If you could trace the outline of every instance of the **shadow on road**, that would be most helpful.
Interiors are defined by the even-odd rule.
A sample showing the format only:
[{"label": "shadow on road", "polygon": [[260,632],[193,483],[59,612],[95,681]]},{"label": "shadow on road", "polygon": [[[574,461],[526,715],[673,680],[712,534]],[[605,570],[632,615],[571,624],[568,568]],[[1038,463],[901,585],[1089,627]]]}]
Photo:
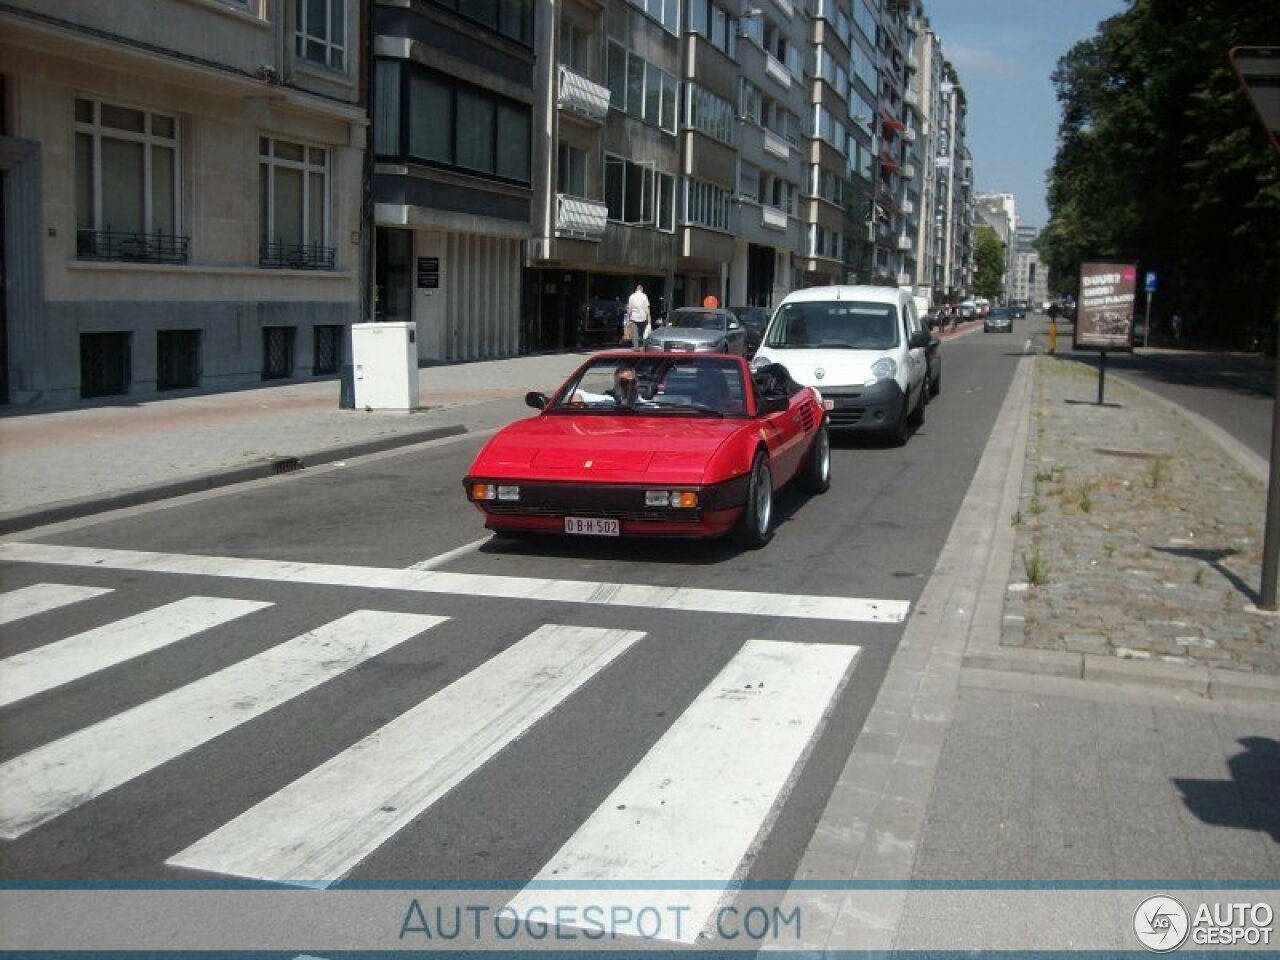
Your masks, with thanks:
[{"label": "shadow on road", "polygon": [[1230,780],[1173,779],[1188,810],[1203,822],[1211,825],[1267,832],[1276,843],[1280,843],[1280,806],[1275,801],[1280,795],[1280,742],[1266,737],[1243,737],[1238,742],[1245,750],[1228,760]]}]

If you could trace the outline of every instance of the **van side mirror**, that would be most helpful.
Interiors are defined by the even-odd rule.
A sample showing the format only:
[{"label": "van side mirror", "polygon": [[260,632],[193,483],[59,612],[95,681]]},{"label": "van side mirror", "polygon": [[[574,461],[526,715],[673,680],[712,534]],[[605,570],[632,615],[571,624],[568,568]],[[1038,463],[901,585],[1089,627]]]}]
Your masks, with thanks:
[{"label": "van side mirror", "polygon": [[917,330],[910,335],[908,342],[908,347],[912,349],[921,348],[927,348],[931,341],[931,337],[928,331],[924,330]]}]

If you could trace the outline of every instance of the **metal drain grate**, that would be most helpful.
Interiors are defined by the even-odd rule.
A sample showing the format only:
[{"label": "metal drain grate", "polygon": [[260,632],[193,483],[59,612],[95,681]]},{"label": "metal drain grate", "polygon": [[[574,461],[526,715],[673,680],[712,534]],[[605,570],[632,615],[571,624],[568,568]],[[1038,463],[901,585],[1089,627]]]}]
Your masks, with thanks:
[{"label": "metal drain grate", "polygon": [[288,457],[275,461],[272,465],[272,471],[273,475],[279,475],[299,470],[303,468],[304,464],[302,460],[296,457]]}]

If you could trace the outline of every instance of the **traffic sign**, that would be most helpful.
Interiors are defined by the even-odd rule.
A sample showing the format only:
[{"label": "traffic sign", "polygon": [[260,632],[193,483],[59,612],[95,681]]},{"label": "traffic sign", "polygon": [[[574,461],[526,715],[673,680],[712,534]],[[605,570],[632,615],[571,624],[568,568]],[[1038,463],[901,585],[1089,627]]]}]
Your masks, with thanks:
[{"label": "traffic sign", "polygon": [[1157,273],[1154,271],[1147,271],[1145,274],[1145,292],[1150,293],[1156,292],[1157,286]]}]

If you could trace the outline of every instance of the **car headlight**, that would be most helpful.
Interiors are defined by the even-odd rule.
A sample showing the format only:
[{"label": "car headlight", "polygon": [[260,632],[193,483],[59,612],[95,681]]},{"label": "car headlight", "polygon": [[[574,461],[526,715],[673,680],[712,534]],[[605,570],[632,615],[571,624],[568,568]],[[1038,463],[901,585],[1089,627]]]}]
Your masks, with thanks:
[{"label": "car headlight", "polygon": [[520,491],[518,486],[510,485],[500,485],[480,482],[471,484],[471,498],[476,501],[487,501],[498,500],[510,502],[520,501]]},{"label": "car headlight", "polygon": [[698,507],[698,494],[693,491],[661,490],[645,490],[645,507],[667,507],[679,509],[689,509]]},{"label": "car headlight", "polygon": [[897,369],[897,363],[893,358],[887,357],[882,357],[873,364],[870,371],[872,377],[866,382],[868,386],[886,379],[892,379],[896,377]]},{"label": "car headlight", "polygon": [[757,352],[750,364],[750,368],[754,373],[762,370],[773,362],[767,355]]}]

